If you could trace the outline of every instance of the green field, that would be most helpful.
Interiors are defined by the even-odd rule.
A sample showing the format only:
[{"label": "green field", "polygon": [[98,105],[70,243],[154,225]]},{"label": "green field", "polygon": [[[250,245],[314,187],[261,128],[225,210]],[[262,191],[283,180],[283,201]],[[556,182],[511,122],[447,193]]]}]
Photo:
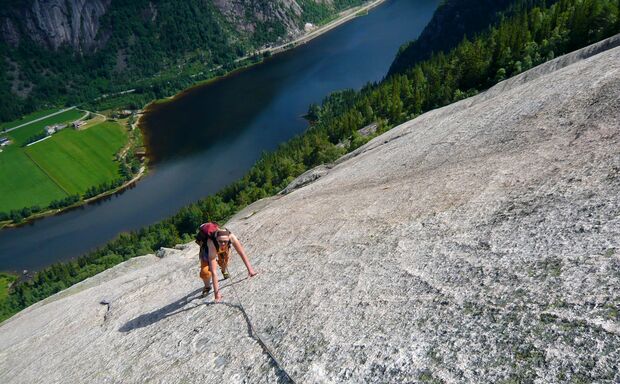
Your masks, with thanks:
[{"label": "green field", "polygon": [[119,124],[111,122],[105,122],[82,132],[71,129],[66,129],[52,136],[52,138],[25,148],[26,154],[45,171],[48,176],[70,194],[82,194],[90,187],[120,177],[118,165],[114,160],[114,156],[122,147],[126,141],[126,132]]},{"label": "green field", "polygon": [[68,196],[54,182],[47,177],[45,173],[32,162],[21,148],[14,145],[5,148],[0,155],[0,195],[0,211],[7,212],[14,209],[18,209],[35,205],[45,206],[53,200],[60,199]]},{"label": "green field", "polygon": [[5,273],[0,273],[0,300],[4,300],[8,295],[8,293],[9,285],[15,281],[17,277],[14,275],[9,274]]},{"label": "green field", "polygon": [[[70,123],[82,117],[86,113],[83,111],[73,109],[46,119],[30,124],[7,133],[6,135],[12,139],[16,145],[21,146],[29,138],[39,133],[43,132],[45,126],[61,123]],[[12,122],[11,125],[18,125]],[[52,114],[55,111],[51,111]]]},{"label": "green field", "polygon": [[88,188],[119,178],[119,167],[114,157],[127,141],[127,133],[120,124],[112,122],[104,122],[86,130],[78,131],[68,128],[55,134],[50,138],[30,146],[22,148],[14,144],[3,148],[0,157],[0,213],[35,205],[46,206],[52,201],[64,198],[71,194],[83,194]]},{"label": "green field", "polygon": [[47,115],[58,111],[60,109],[52,109],[48,110],[38,111],[25,116],[17,120],[0,124],[0,131],[4,129],[8,129],[28,122]]}]

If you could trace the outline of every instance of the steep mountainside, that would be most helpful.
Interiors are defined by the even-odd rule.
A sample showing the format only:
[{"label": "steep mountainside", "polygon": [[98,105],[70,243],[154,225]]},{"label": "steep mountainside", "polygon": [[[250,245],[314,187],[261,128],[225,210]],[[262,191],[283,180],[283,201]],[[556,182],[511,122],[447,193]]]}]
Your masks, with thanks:
[{"label": "steep mountainside", "polygon": [[486,29],[497,21],[502,11],[506,11],[512,6],[521,6],[526,7],[535,4],[543,3],[549,6],[556,1],[550,0],[545,2],[536,0],[447,0],[440,5],[431,20],[417,40],[411,42],[403,46],[391,66],[389,74],[401,73],[418,62],[429,58],[432,53],[445,52],[456,46],[466,35],[470,38]]},{"label": "steep mountainside", "polygon": [[[0,13],[0,39],[12,47],[16,47],[24,40],[31,40],[54,51],[65,44],[76,51],[92,51],[105,46],[110,35],[114,33],[115,23],[102,23],[102,17],[110,11],[114,13],[129,7],[134,11],[133,17],[144,23],[157,23],[158,19],[164,19],[168,16],[160,12],[167,6],[168,1],[134,1],[131,6],[110,0],[49,0],[11,1],[2,1],[3,9]],[[209,8],[210,2],[235,28],[236,32],[251,34],[270,23],[274,27],[286,33],[278,38],[294,36],[303,32],[303,22],[308,21],[316,21],[317,12],[327,15],[348,6],[359,5],[362,1],[283,0],[271,1],[237,0],[233,1],[214,0],[210,1],[184,1],[197,8]],[[205,20],[186,18],[185,22],[192,24],[199,24]]]},{"label": "steep mountainside", "polygon": [[93,50],[96,46],[105,44],[109,33],[104,33],[97,39],[100,28],[100,20],[110,6],[112,0],[71,0],[67,1],[53,0],[49,1],[41,0],[37,0],[30,2],[10,2],[2,12],[0,20],[0,38],[11,46],[16,47],[25,39],[30,39],[40,45],[53,50],[57,49],[62,45],[67,45],[78,51],[84,50],[88,51]]},{"label": "steep mountainside", "polygon": [[316,181],[273,198],[256,203],[234,217],[227,225],[242,239],[259,275],[248,280],[238,258],[232,264],[232,278],[224,283],[222,305],[200,298],[196,245],[191,244],[125,262],[25,310],[0,325],[0,379],[3,383],[118,382],[287,382],[289,377],[300,383],[352,382],[541,383],[617,383],[620,375],[620,173],[620,34],[610,39],[529,70],[478,95],[422,115],[378,137],[328,167],[316,170]]}]

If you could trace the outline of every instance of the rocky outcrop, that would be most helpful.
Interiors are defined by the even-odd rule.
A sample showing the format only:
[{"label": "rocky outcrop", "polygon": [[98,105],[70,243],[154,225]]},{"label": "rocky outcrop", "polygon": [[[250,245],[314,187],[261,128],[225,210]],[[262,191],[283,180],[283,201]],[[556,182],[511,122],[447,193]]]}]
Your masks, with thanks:
[{"label": "rocky outcrop", "polygon": [[329,171],[333,165],[329,164],[325,165],[321,165],[305,172],[290,183],[285,189],[280,192],[280,194],[287,194],[308,184],[312,183],[321,177],[329,173]]},{"label": "rocky outcrop", "polygon": [[251,33],[255,32],[256,22],[278,22],[283,24],[290,35],[297,35],[300,31],[298,19],[302,12],[300,5],[295,0],[284,0],[265,2],[258,2],[251,0],[237,0],[233,1],[223,0],[214,0],[215,5],[229,21],[233,23],[239,30]]},{"label": "rocky outcrop", "polygon": [[227,225],[241,238],[259,275],[249,280],[239,259],[233,261],[231,279],[223,283],[223,304],[200,298],[196,245],[190,244],[128,261],[25,310],[0,325],[0,381],[4,383],[60,382],[123,383],[151,382],[168,383],[216,381],[266,383],[294,381],[298,383],[350,382],[388,383],[415,382],[478,383],[519,382],[553,383],[576,382],[617,383],[620,379],[620,114],[620,47],[589,51],[593,56],[575,54],[534,69],[477,96],[425,114],[387,132],[336,163],[313,182],[286,194],[260,201],[232,218]]},{"label": "rocky outcrop", "polygon": [[8,44],[12,46],[17,46],[20,41],[20,36],[13,22],[8,18],[2,18],[0,21],[0,35],[4,41]]},{"label": "rocky outcrop", "polygon": [[[0,39],[15,47],[26,36],[41,45],[54,51],[65,44],[80,52],[89,52],[104,46],[113,30],[102,30],[101,18],[110,8],[112,0],[33,0],[26,3],[14,4],[0,12]],[[272,1],[236,0],[232,1],[218,0],[211,0],[226,20],[235,26],[236,30],[242,34],[253,34],[259,24],[283,27],[288,38],[295,37],[303,33],[303,5],[307,3],[326,4],[334,13],[338,11],[331,1],[319,0],[284,0]],[[158,10],[156,3],[148,2],[140,14],[133,15],[151,23],[156,21]],[[191,20],[190,22],[200,23],[200,20]]]},{"label": "rocky outcrop", "polygon": [[100,25],[100,19],[111,4],[111,0],[33,0],[29,6],[24,6],[11,8],[10,13],[0,20],[0,30],[3,40],[14,46],[18,45],[21,38],[15,23],[18,22],[23,29],[23,33],[27,34],[32,40],[50,49],[54,50],[63,45],[68,45],[79,51],[89,51],[105,43],[105,39],[96,40]]}]

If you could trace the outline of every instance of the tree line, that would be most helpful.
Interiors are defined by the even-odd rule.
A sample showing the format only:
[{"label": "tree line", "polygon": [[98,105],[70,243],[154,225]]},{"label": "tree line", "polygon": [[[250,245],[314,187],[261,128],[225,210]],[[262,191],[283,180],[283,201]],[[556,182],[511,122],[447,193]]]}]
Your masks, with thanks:
[{"label": "tree line", "polygon": [[304,133],[279,146],[276,151],[264,154],[243,178],[233,183],[214,195],[183,208],[174,216],[140,230],[122,234],[106,245],[73,261],[55,264],[36,273],[32,279],[23,281],[13,286],[8,297],[0,303],[0,319],[6,318],[20,310],[71,285],[132,257],[153,252],[161,247],[169,247],[192,239],[197,227],[206,220],[224,222],[236,212],[256,200],[276,194],[302,173],[320,164],[333,161],[345,153],[358,147],[368,140],[356,132],[369,123],[379,123],[377,134],[429,110],[443,106],[479,92],[508,77],[513,76],[535,65],[620,32],[619,5],[618,0],[561,0],[549,6],[524,7],[478,36],[464,40],[450,52],[433,55],[430,59],[412,65],[401,73],[389,77],[379,83],[369,84],[359,91],[347,90],[329,95],[321,105],[310,106],[307,117],[311,122],[310,128]]}]

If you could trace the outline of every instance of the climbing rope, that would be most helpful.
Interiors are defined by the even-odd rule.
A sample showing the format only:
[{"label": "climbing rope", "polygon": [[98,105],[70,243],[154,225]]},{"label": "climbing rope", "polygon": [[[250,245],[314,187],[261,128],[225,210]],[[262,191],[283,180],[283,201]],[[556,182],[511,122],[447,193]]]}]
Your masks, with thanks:
[{"label": "climbing rope", "polygon": [[260,336],[253,325],[249,316],[245,310],[233,283],[229,285],[232,289],[235,297],[238,303],[239,308],[245,317],[246,321],[250,328],[252,333],[259,344],[263,350],[271,359],[275,365],[286,378],[289,382],[295,384],[295,381],[282,366],[281,364]]}]

